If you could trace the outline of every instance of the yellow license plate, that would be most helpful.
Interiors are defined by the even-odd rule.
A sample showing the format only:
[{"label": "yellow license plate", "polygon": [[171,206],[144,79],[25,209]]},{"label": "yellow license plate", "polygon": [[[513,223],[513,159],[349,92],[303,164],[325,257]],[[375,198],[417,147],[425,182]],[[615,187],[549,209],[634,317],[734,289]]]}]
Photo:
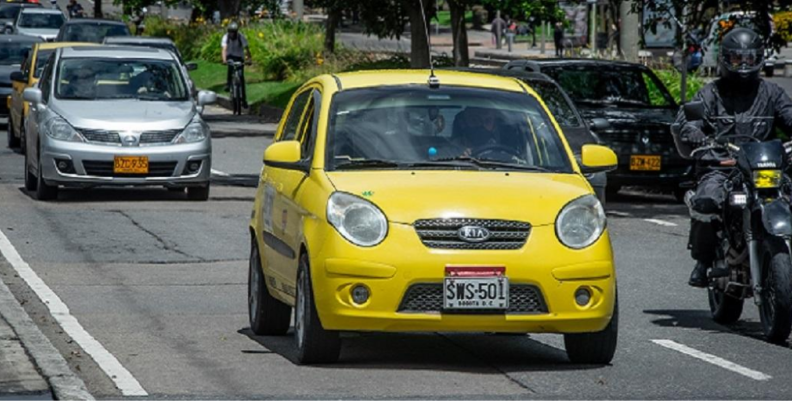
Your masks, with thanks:
[{"label": "yellow license plate", "polygon": [[632,155],[630,161],[630,170],[639,171],[661,171],[661,156],[636,155]]},{"label": "yellow license plate", "polygon": [[116,156],[114,159],[114,173],[119,174],[149,174],[149,162],[147,156]]}]

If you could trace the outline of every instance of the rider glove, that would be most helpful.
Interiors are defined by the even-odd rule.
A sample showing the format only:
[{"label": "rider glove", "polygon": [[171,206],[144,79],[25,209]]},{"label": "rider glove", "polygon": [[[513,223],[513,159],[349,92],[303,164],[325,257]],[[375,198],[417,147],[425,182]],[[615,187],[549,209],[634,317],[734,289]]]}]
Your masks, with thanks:
[{"label": "rider glove", "polygon": [[701,130],[697,128],[693,128],[686,131],[685,141],[691,144],[696,145],[700,145],[705,143],[707,138],[705,134]]}]

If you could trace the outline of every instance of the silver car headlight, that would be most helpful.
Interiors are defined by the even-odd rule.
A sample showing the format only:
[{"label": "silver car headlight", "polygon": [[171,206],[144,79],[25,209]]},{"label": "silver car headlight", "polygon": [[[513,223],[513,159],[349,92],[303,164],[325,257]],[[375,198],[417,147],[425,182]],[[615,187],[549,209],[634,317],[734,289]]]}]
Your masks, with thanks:
[{"label": "silver car headlight", "polygon": [[174,139],[174,143],[179,144],[200,142],[206,139],[209,135],[209,128],[203,120],[199,118],[195,118],[184,130],[181,134]]},{"label": "silver car headlight", "polygon": [[372,203],[366,200],[350,194],[337,192],[330,196],[327,207],[327,220],[346,240],[363,247],[370,247],[381,243],[387,235],[388,227],[387,219],[382,211]]},{"label": "silver car headlight", "polygon": [[72,142],[85,142],[85,140],[80,133],[73,128],[66,120],[61,117],[57,116],[56,117],[49,119],[42,127],[46,135],[53,139]]},{"label": "silver car headlight", "polygon": [[606,226],[606,218],[604,210],[598,199],[593,195],[586,195],[570,202],[560,212],[556,220],[556,232],[557,236],[562,243],[567,246],[574,249],[580,249],[588,247],[596,241],[602,234]]}]

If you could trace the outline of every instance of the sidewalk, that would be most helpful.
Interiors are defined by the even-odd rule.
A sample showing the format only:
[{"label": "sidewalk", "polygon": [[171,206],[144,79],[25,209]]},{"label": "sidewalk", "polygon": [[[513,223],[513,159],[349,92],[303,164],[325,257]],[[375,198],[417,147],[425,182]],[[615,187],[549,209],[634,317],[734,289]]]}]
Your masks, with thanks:
[{"label": "sidewalk", "polygon": [[53,399],[47,383],[37,370],[18,338],[6,321],[0,315],[0,399],[18,399],[23,397],[27,399]]}]

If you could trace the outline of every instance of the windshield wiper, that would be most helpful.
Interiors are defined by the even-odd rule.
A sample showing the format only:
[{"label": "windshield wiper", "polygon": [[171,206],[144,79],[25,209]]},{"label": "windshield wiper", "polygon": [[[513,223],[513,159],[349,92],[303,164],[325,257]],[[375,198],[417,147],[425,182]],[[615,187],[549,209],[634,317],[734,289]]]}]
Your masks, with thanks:
[{"label": "windshield wiper", "polygon": [[343,163],[336,165],[335,168],[337,170],[346,170],[375,168],[383,168],[387,169],[392,168],[398,168],[402,166],[401,164],[389,161],[376,159],[367,159],[363,160],[353,160]]},{"label": "windshield wiper", "polygon": [[520,170],[546,172],[552,172],[545,168],[537,166],[523,165],[516,164],[487,159],[480,159],[467,156],[459,156],[455,157],[438,159],[437,161],[442,162],[457,161],[468,162],[479,167],[488,168],[500,168]]}]

